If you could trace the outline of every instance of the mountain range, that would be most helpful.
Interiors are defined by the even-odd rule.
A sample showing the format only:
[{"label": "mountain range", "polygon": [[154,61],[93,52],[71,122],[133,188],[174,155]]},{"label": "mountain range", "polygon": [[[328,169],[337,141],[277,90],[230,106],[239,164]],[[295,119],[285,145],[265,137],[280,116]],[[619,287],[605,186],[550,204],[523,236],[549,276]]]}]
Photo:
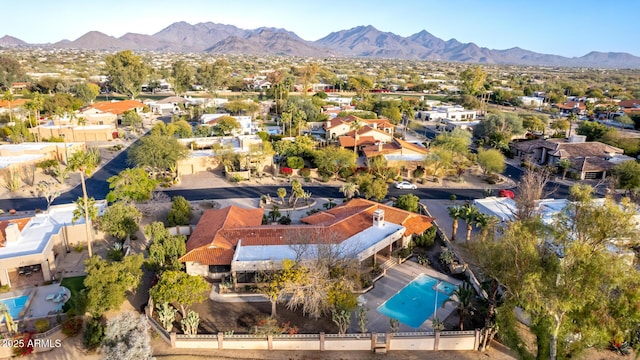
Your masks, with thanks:
[{"label": "mountain range", "polygon": [[[308,41],[285,29],[263,27],[249,30],[230,25],[208,22],[192,25],[185,22],[177,22],[152,35],[128,33],[118,38],[96,31],[91,31],[73,41],[63,40],[52,44],[38,45],[54,48],[65,48],[103,50],[137,50],[183,52],[204,52],[216,54],[281,55],[313,57],[360,57],[465,62],[474,63],[554,66],[603,67],[612,68],[640,68],[640,58],[627,53],[613,52],[592,52],[580,57],[565,57],[557,55],[537,53],[516,47],[504,50],[497,50],[479,46],[474,43],[462,43],[454,39],[445,41],[424,30],[410,36],[405,37],[389,32],[383,32],[372,26],[360,26],[331,33],[317,41]],[[0,38],[0,47],[30,46],[26,42],[8,35]]]}]

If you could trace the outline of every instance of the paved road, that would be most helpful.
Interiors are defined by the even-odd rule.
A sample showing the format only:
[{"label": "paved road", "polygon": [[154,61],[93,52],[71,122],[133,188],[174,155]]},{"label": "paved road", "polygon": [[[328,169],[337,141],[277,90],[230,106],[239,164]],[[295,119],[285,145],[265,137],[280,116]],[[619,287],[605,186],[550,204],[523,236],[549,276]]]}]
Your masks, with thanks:
[{"label": "paved road", "polygon": [[[283,186],[259,186],[233,185],[224,188],[165,190],[166,194],[171,197],[178,195],[183,196],[188,200],[247,198],[259,199],[261,195],[268,194],[275,196],[277,189]],[[97,199],[104,199],[109,190],[107,180],[111,176],[116,175],[122,170],[126,168],[127,150],[123,151],[97,171],[91,178],[86,181],[88,192],[91,196]],[[452,194],[456,195],[458,200],[469,200],[483,197],[483,189],[453,188],[420,188],[416,190],[399,190],[390,185],[388,197],[397,197],[403,194],[412,193],[423,199],[449,199]],[[15,198],[0,200],[0,209],[15,209],[19,211],[33,210],[37,208],[44,209],[47,202],[42,198]],[[313,196],[327,198],[343,198],[342,194],[337,186],[318,186],[310,188]],[[54,204],[70,203],[82,196],[82,189],[79,185],[55,199]],[[549,183],[548,190],[555,189],[552,196],[556,198],[568,197],[568,186],[559,183],[556,190],[556,183]],[[517,181],[523,173],[521,169],[507,164],[505,175]]]}]

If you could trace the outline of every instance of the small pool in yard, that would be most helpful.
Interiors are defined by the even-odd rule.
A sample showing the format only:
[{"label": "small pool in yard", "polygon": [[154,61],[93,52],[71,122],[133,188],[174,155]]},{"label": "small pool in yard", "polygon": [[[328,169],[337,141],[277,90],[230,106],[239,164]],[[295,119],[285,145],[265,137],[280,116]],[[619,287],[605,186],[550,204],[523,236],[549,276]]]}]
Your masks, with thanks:
[{"label": "small pool in yard", "polygon": [[[25,306],[30,295],[24,295],[22,296],[0,300],[0,302],[4,303],[7,307],[12,318],[16,319]],[[3,321],[5,316],[2,316]]]},{"label": "small pool in yard", "polygon": [[454,285],[423,274],[421,274],[408,284],[402,290],[379,306],[377,311],[404,324],[414,328],[418,328],[433,314],[436,309],[441,307],[445,302],[458,287]]}]

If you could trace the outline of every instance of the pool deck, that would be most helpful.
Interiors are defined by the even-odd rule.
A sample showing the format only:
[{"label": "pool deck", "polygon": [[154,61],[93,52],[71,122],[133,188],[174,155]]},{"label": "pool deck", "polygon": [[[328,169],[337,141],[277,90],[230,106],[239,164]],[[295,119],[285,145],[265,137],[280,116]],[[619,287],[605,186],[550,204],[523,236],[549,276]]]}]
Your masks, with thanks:
[{"label": "pool deck", "polygon": [[[387,270],[386,275],[376,282],[374,288],[370,291],[362,296],[366,302],[364,306],[368,307],[367,318],[368,320],[367,331],[380,333],[389,332],[390,328],[389,318],[377,311],[378,307],[390,298],[394,296],[413,280],[421,274],[424,274],[434,278],[448,282],[455,285],[459,285],[463,282],[429,268],[420,265],[411,261],[407,261],[400,265],[397,265]],[[433,331],[431,324],[432,316],[418,328],[413,328],[407,325],[400,323],[399,332]],[[438,308],[436,314],[438,318],[444,321],[456,308],[456,304],[452,302],[446,302],[442,307]],[[359,331],[357,319],[354,314],[349,331],[352,333],[358,333]],[[430,312],[433,310],[425,309]]]},{"label": "pool deck", "polygon": [[[0,299],[5,299],[17,297],[25,295],[29,295],[29,298],[26,303],[20,314],[15,320],[26,320],[32,318],[39,318],[48,316],[56,313],[56,310],[70,298],[70,291],[59,284],[53,284],[51,285],[35,287],[0,294]],[[46,300],[47,295],[58,294],[60,291],[64,291],[65,296],[62,301],[57,303],[52,300]]]}]

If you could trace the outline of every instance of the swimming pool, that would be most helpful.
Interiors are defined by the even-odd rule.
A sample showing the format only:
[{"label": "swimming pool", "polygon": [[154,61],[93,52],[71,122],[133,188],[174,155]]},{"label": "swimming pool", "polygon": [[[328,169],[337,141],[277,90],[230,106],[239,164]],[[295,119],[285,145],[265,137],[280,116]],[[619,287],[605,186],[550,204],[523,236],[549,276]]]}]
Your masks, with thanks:
[{"label": "swimming pool", "polygon": [[[26,304],[29,297],[29,295],[24,295],[22,296],[0,300],[0,302],[4,303],[9,309],[9,313],[13,319],[16,319]],[[4,319],[4,316],[1,317]]]},{"label": "swimming pool", "polygon": [[417,329],[427,319],[433,314],[434,308],[439,308],[450,296],[457,288],[455,285],[421,274],[408,284],[402,290],[379,306],[377,311],[393,319],[397,319],[404,324]]}]

